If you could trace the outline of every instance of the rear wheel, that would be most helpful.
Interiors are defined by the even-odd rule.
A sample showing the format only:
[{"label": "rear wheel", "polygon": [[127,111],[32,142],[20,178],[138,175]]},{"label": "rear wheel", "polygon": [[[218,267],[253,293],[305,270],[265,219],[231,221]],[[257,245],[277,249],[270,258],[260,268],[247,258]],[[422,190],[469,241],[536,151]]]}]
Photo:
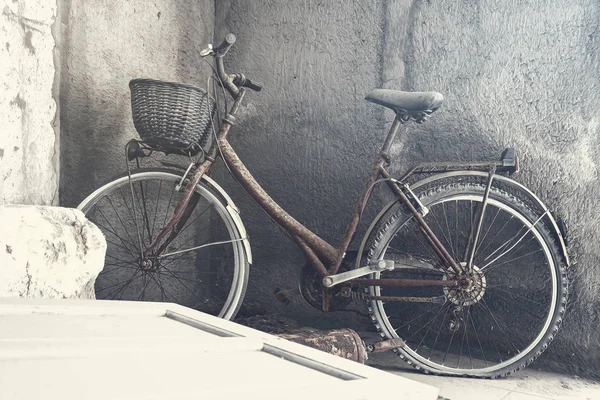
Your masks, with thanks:
[{"label": "rear wheel", "polygon": [[[395,288],[374,286],[368,289],[370,295],[427,298],[430,302],[394,302],[370,301],[370,312],[383,337],[404,339],[406,346],[397,350],[398,355],[418,369],[439,374],[487,377],[504,376],[528,365],[544,351],[558,330],[565,310],[567,295],[567,280],[562,258],[551,235],[545,227],[524,204],[502,191],[492,188],[484,216],[471,272],[465,272],[461,286],[440,286]],[[374,279],[387,278],[440,280],[456,280],[455,272],[444,268],[422,235],[414,217],[399,205],[392,213],[385,217],[372,239],[368,257],[369,261],[381,259],[396,260],[397,269],[374,274]],[[430,212],[423,218],[450,253],[463,267],[467,265],[468,245],[473,247],[471,232],[475,223],[477,212],[482,203],[485,188],[479,185],[460,183],[433,188],[418,196]]]},{"label": "rear wheel", "polygon": [[146,249],[169,220],[182,194],[178,186],[182,176],[170,170],[153,169],[133,171],[131,175],[131,186],[127,175],[116,179],[98,189],[82,202],[78,208],[101,229],[107,240],[107,250],[104,268],[97,278],[95,286],[97,299],[144,301],[163,301],[176,303],[231,320],[241,305],[246,289],[249,268],[241,235],[228,208],[206,184],[200,183],[195,189],[197,204],[177,236],[161,254],[141,256],[142,250]]}]

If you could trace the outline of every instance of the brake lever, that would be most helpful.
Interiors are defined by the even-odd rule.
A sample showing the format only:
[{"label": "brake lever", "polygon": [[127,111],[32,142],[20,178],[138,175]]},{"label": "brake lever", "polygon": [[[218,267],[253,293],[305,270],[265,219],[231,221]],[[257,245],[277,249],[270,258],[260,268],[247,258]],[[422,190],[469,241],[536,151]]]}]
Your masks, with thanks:
[{"label": "brake lever", "polygon": [[216,54],[214,53],[212,44],[208,44],[208,47],[205,49],[201,50],[200,55],[200,57],[205,57]]}]

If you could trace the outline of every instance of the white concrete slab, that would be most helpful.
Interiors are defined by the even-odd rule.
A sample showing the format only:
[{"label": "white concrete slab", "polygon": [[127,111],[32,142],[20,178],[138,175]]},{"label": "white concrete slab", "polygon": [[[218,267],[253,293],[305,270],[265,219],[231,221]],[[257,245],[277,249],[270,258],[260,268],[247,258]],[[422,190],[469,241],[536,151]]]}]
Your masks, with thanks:
[{"label": "white concrete slab", "polygon": [[350,361],[233,323],[173,304],[161,303],[105,302],[100,301],[0,299],[0,400],[23,399],[161,399],[214,398],[309,399],[329,398],[358,399],[404,399],[437,400],[437,388]]}]

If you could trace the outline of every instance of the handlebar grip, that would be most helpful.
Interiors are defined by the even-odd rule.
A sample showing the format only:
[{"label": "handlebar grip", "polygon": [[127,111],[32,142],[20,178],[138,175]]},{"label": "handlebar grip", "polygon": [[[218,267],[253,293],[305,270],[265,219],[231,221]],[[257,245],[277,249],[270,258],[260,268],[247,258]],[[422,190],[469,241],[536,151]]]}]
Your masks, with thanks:
[{"label": "handlebar grip", "polygon": [[235,35],[231,33],[228,33],[225,38],[220,45],[213,49],[213,51],[216,55],[223,56],[227,53],[233,44],[235,43],[236,39]]},{"label": "handlebar grip", "polygon": [[246,81],[243,86],[244,86],[257,92],[261,91],[263,87],[262,84],[261,84],[257,82],[252,82],[250,79],[246,78]]}]

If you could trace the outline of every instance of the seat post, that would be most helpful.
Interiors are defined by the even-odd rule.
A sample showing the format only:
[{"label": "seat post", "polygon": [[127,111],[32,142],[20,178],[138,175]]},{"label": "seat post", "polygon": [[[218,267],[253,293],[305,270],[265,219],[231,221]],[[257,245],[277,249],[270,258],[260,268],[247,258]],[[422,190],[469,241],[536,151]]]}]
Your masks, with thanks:
[{"label": "seat post", "polygon": [[380,156],[381,156],[385,159],[389,158],[389,152],[392,144],[394,140],[399,128],[403,121],[397,113],[396,116],[391,126],[385,141],[380,152]]}]

